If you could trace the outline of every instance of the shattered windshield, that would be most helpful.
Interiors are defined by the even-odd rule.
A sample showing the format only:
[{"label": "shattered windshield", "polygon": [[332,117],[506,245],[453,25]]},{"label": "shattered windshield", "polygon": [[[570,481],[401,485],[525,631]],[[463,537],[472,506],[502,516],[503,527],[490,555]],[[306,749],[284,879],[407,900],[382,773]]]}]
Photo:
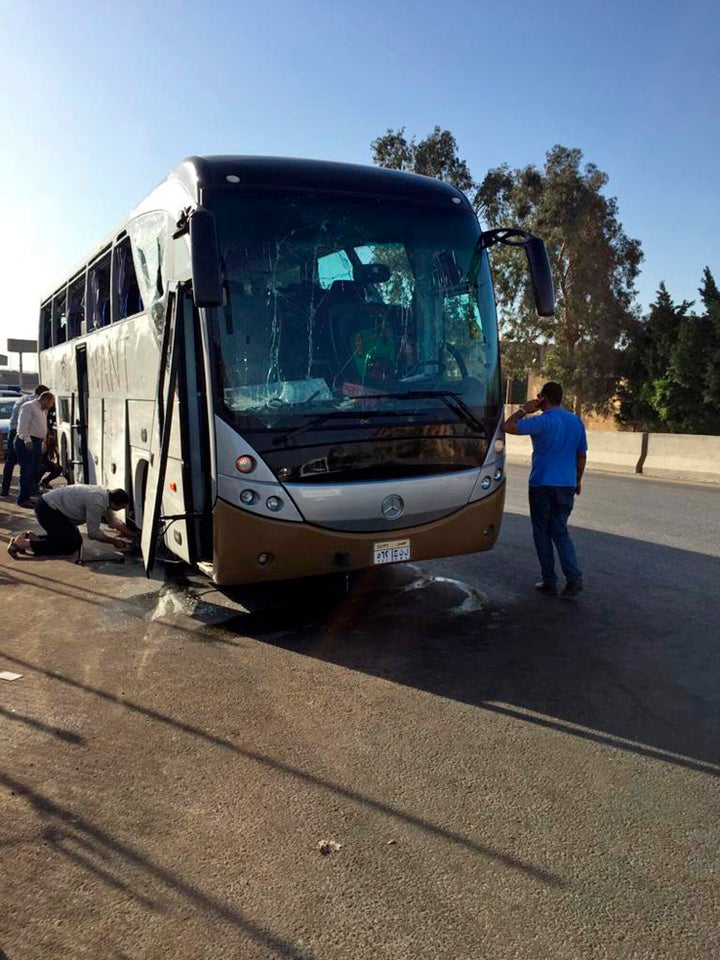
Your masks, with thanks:
[{"label": "shattered windshield", "polygon": [[339,418],[360,409],[396,416],[404,411],[449,422],[478,423],[499,402],[497,329],[494,299],[486,252],[478,248],[479,226],[471,211],[447,203],[447,207],[382,197],[310,193],[279,194],[275,191],[260,195],[241,195],[207,200],[217,219],[225,302],[215,313],[214,339],[221,409],[242,429],[307,430],[307,420],[327,413]]}]

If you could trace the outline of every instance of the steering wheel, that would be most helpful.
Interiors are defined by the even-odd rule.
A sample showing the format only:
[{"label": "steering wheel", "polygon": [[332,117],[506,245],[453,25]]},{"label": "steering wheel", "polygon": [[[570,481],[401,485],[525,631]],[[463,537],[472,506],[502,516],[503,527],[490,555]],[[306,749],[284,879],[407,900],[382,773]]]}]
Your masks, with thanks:
[{"label": "steering wheel", "polygon": [[403,375],[403,379],[413,376],[421,372],[425,367],[436,367],[437,371],[438,377],[442,377],[445,365],[441,356],[443,350],[447,351],[456,363],[463,379],[468,378],[468,373],[467,366],[461,353],[454,345],[445,341],[439,346],[437,359],[423,360],[416,363]]}]

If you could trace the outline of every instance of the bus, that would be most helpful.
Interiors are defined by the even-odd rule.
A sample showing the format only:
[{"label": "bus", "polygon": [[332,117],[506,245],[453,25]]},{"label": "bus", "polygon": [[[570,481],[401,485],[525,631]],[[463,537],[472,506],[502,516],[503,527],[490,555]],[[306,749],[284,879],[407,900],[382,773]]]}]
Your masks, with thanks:
[{"label": "bus", "polygon": [[68,482],[123,486],[131,496],[129,514],[142,531],[142,553],[149,575],[159,548],[203,571],[221,586],[300,577],[486,550],[493,546],[500,528],[505,490],[503,418],[497,320],[488,251],[497,242],[524,248],[539,314],[554,311],[551,275],[543,241],[516,229],[483,231],[467,196],[441,180],[382,168],[289,158],[220,156],[186,159],[40,303],[39,376],[56,394],[58,450]]}]

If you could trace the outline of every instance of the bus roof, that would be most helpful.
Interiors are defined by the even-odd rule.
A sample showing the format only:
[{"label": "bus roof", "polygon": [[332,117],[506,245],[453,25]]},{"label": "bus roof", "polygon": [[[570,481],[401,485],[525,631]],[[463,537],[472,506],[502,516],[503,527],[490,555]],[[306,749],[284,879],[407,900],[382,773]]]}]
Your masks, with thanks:
[{"label": "bus roof", "polygon": [[458,198],[469,207],[469,201],[457,188],[436,178],[374,166],[297,158],[266,156],[238,156],[188,157],[176,170],[173,175],[185,183],[187,189],[223,186],[233,183],[244,186],[265,186],[280,183],[284,186],[373,193],[400,196],[429,196]]},{"label": "bus roof", "polygon": [[131,211],[89,254],[65,274],[61,284],[55,284],[41,301],[44,305],[61,287],[101,254],[126,228],[129,221],[142,213],[162,209],[178,217],[183,208],[191,203],[200,203],[203,189],[217,187],[232,188],[233,184],[246,187],[281,185],[285,187],[303,189],[322,189],[371,194],[453,201],[472,209],[468,198],[455,187],[436,178],[374,166],[286,157],[234,155],[192,156],[187,158],[139,203]]}]

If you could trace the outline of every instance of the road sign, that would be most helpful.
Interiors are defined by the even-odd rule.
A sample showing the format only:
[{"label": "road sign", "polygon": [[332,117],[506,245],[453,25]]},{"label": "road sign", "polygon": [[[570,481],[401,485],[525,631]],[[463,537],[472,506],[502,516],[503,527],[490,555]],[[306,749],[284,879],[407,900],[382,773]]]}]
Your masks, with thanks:
[{"label": "road sign", "polygon": [[11,353],[33,353],[37,352],[37,340],[13,339],[7,339],[7,350]]}]

